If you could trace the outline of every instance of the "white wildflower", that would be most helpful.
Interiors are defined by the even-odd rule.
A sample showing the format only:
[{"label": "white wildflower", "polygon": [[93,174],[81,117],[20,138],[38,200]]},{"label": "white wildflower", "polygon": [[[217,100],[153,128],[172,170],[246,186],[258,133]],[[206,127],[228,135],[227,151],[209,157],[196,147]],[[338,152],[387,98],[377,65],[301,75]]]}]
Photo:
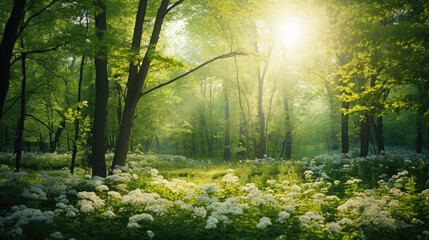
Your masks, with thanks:
[{"label": "white wildflower", "polygon": [[154,168],[150,170],[149,173],[152,177],[154,177],[158,176],[159,171],[156,169]]},{"label": "white wildflower", "polygon": [[207,214],[207,212],[205,208],[203,207],[198,207],[200,208],[195,208],[194,211],[194,215],[200,217],[205,218]]},{"label": "white wildflower", "polygon": [[336,223],[329,223],[329,224],[328,226],[330,230],[337,231],[342,231],[343,228],[338,224]]},{"label": "white wildflower", "polygon": [[341,225],[346,225],[353,224],[353,221],[351,219],[347,218],[344,218],[339,221],[337,222]]},{"label": "white wildflower", "polygon": [[103,191],[107,191],[110,189],[105,185],[104,184],[96,186],[96,190],[102,192]]},{"label": "white wildflower", "polygon": [[290,214],[288,212],[284,211],[283,211],[279,213],[278,216],[278,220],[281,224],[282,223],[286,222],[286,218],[287,220],[290,216]]},{"label": "white wildflower", "polygon": [[301,188],[299,186],[295,185],[291,187],[291,190],[295,192],[300,192],[301,190]]},{"label": "white wildflower", "polygon": [[260,229],[265,229],[267,226],[272,225],[270,218],[266,217],[262,217],[259,221],[259,223],[255,226]]}]

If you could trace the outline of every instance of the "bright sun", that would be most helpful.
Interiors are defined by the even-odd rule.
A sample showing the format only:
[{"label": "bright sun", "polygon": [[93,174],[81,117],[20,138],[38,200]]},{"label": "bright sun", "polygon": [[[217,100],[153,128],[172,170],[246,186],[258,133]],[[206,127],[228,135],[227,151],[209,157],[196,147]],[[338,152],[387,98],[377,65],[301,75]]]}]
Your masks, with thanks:
[{"label": "bright sun", "polygon": [[289,19],[282,23],[280,27],[280,36],[282,40],[285,44],[289,47],[297,43],[301,38],[303,34],[303,28],[301,22],[296,19]]}]

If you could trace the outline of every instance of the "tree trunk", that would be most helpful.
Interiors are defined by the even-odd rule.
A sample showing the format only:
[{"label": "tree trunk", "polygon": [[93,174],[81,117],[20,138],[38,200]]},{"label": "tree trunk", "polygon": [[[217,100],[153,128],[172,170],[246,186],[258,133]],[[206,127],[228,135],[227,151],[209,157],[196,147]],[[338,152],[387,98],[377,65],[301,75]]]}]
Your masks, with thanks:
[{"label": "tree trunk", "polygon": [[45,153],[45,145],[43,140],[43,136],[44,135],[40,134],[39,147],[41,152]]},{"label": "tree trunk", "polygon": [[227,162],[231,161],[230,160],[231,153],[230,142],[230,122],[229,109],[229,105],[228,92],[226,88],[225,82],[223,82],[224,97],[225,111],[224,119],[225,121],[224,145],[223,160]]},{"label": "tree trunk", "polygon": [[104,33],[107,29],[106,16],[106,6],[103,0],[95,0],[95,6],[101,11],[96,13],[95,20],[96,32],[99,42],[96,51],[95,62],[96,80],[95,109],[93,126],[92,147],[92,157],[91,161],[92,167],[92,176],[106,177],[105,150],[104,139],[105,141],[105,130],[107,111],[108,87],[107,64],[107,48],[104,42]]},{"label": "tree trunk", "polygon": [[17,136],[15,146],[16,144],[16,156],[15,167],[15,171],[18,172],[20,171],[20,163],[21,159],[22,149],[23,139],[22,141],[24,127],[25,113],[26,101],[25,103],[26,83],[26,56],[23,52],[21,58],[22,67],[22,71],[23,79],[22,77],[21,96],[21,107],[20,118],[18,123],[17,132]]},{"label": "tree trunk", "polygon": [[19,25],[23,16],[26,0],[15,0],[13,8],[10,16],[5,26],[2,40],[0,46],[0,119],[1,119],[3,111],[4,104],[6,100],[6,97],[9,86],[10,72],[10,61],[13,53],[13,49],[16,41],[16,36],[18,31]]},{"label": "tree trunk", "polygon": [[[341,144],[342,148],[341,149],[341,153],[346,154],[349,152],[349,135],[348,131],[349,119],[349,115],[347,114],[341,113]],[[350,104],[346,102],[342,101],[341,104],[342,108],[347,109],[349,109]]]},{"label": "tree trunk", "polygon": [[284,100],[285,120],[285,133],[284,146],[285,156],[288,160],[289,159],[291,158],[292,140],[292,124],[290,118],[290,112],[288,99],[287,90],[285,87],[284,92]]},{"label": "tree trunk", "polygon": [[118,96],[117,114],[118,127],[118,129],[121,123],[122,113],[122,96],[121,98],[122,92],[122,88],[120,84],[118,82],[116,88]]},{"label": "tree trunk", "polygon": [[[71,162],[70,173],[73,174],[74,172],[75,163],[76,155],[78,150],[77,147],[79,139],[79,127],[80,123],[79,118],[76,118],[75,121],[75,136],[73,146],[72,157]],[[85,56],[82,56],[80,68],[80,72],[78,86],[78,96],[77,100],[78,106],[78,112],[82,111],[81,110],[81,108],[79,107],[81,100],[81,91],[83,76],[83,72],[85,61]]]},{"label": "tree trunk", "polygon": [[156,145],[157,153],[160,153],[161,152],[160,143],[158,136],[155,134],[155,141]]},{"label": "tree trunk", "polygon": [[271,96],[270,97],[268,113],[266,121],[265,130],[265,135],[267,140],[266,141],[266,147],[267,157],[269,157],[269,148],[270,136],[268,134],[268,128],[271,114],[272,104],[276,89],[277,81],[275,81],[274,84]]},{"label": "tree trunk", "polygon": [[60,137],[65,127],[65,120],[63,120],[60,122],[60,126],[57,129],[54,135],[54,141],[53,139],[50,143],[50,152],[52,153],[56,151],[56,148],[58,144],[59,140]]},{"label": "tree trunk", "polygon": [[380,115],[377,119],[377,125],[374,125],[374,128],[375,134],[378,150],[378,154],[384,154],[385,151],[383,137],[383,117],[381,116]]},{"label": "tree trunk", "polygon": [[240,151],[236,154],[242,158],[242,159],[246,157],[248,160],[249,156],[249,141],[248,124],[246,120],[246,117],[242,101],[241,94],[241,90],[239,76],[239,69],[237,59],[238,58],[234,57],[235,66],[236,70],[236,80],[238,93],[238,97],[241,114],[241,118],[239,124],[239,134],[238,149],[243,148],[246,150]]},{"label": "tree trunk", "polygon": [[263,79],[260,75],[260,73],[258,73],[258,108],[259,128],[259,141],[257,146],[256,157],[256,158],[260,159],[264,158],[265,150],[265,119],[263,109]]},{"label": "tree trunk", "polygon": [[[137,66],[130,64],[130,70],[127,87],[128,85],[127,95],[124,108],[123,116],[116,146],[114,158],[112,164],[112,168],[117,165],[124,166],[126,162],[126,158],[128,151],[131,132],[133,125],[133,120],[136,108],[141,95],[142,88],[145,82],[151,61],[152,56],[155,52],[164,18],[168,11],[169,0],[163,0],[158,10],[157,15],[148,48],[144,57],[139,71],[137,73]],[[132,49],[139,49],[142,34],[142,30],[147,2],[146,0],[141,0],[139,6],[134,32]],[[134,48],[137,46],[138,44],[138,48]]]},{"label": "tree trunk", "polygon": [[363,118],[360,122],[360,130],[361,128],[360,137],[360,141],[361,145],[360,152],[360,157],[366,157],[368,154],[369,145],[370,135],[370,131],[369,116],[365,114],[364,119]]}]

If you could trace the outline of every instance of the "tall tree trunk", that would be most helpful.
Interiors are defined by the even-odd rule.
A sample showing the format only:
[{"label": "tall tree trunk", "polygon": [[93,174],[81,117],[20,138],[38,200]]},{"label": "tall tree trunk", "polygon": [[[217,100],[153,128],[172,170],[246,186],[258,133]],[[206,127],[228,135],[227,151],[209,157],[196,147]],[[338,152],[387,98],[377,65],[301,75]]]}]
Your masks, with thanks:
[{"label": "tall tree trunk", "polygon": [[272,104],[274,97],[276,89],[277,81],[275,81],[274,84],[271,96],[270,97],[268,113],[266,121],[265,130],[265,136],[267,136],[266,145],[266,147],[267,157],[269,157],[269,148],[270,136],[268,134],[268,128],[271,114]]},{"label": "tall tree trunk", "polygon": [[265,119],[263,109],[263,86],[264,80],[261,76],[259,70],[258,73],[258,109],[259,129],[259,142],[257,143],[256,158],[261,159],[264,157],[265,151]]},{"label": "tall tree trunk", "polygon": [[26,104],[25,100],[26,86],[26,56],[23,52],[22,54],[21,63],[22,71],[23,79],[22,77],[21,96],[21,107],[20,118],[18,123],[17,132],[17,136],[15,146],[16,144],[16,156],[15,167],[15,171],[18,172],[20,171],[20,164],[22,151],[23,139],[22,141],[24,127],[25,113],[25,108]]},{"label": "tall tree trunk", "polygon": [[212,84],[210,84],[209,87],[209,105],[208,103],[209,111],[210,130],[206,124],[206,138],[208,154],[211,155],[213,151],[213,124],[212,105]]},{"label": "tall tree trunk", "polygon": [[369,145],[370,137],[370,126],[369,122],[370,120],[368,115],[366,115],[363,117],[365,118],[360,121],[360,141],[361,145],[360,152],[360,157],[366,157],[368,154]]},{"label": "tall tree trunk", "polygon": [[92,157],[91,161],[92,167],[92,175],[95,176],[106,177],[105,150],[105,131],[107,111],[108,87],[107,64],[107,48],[104,42],[104,34],[107,28],[106,11],[106,6],[103,0],[96,0],[95,5],[98,9],[95,19],[96,32],[99,43],[96,50],[95,62],[96,80],[95,109],[93,126],[92,147]]},{"label": "tall tree trunk", "polygon": [[[127,95],[124,108],[123,116],[116,146],[114,158],[112,164],[112,168],[117,165],[124,166],[126,162],[126,158],[128,150],[136,107],[141,95],[142,88],[145,82],[151,61],[152,56],[155,52],[165,15],[168,13],[168,8],[169,0],[163,0],[158,10],[157,15],[148,48],[144,57],[139,71],[137,73],[137,66],[130,64],[130,70],[127,87],[128,85]],[[141,40],[144,17],[146,10],[147,0],[141,0],[139,6],[134,31],[132,49],[139,49]]]},{"label": "tall tree trunk", "polygon": [[285,120],[285,133],[284,146],[285,156],[287,159],[291,158],[292,140],[292,124],[290,118],[290,111],[287,90],[285,86],[284,93],[284,100]]},{"label": "tall tree trunk", "polygon": [[225,113],[224,117],[225,123],[224,143],[223,160],[229,163],[231,155],[230,138],[230,122],[229,109],[229,105],[228,92],[226,88],[225,81],[223,81],[224,99],[225,109]]},{"label": "tall tree trunk", "polygon": [[118,83],[117,82],[116,91],[117,89],[118,99],[117,114],[118,128],[118,130],[121,124],[122,112],[122,88],[120,84]]},{"label": "tall tree trunk", "polygon": [[234,57],[234,61],[236,70],[236,80],[238,93],[238,97],[241,115],[241,116],[239,124],[239,134],[238,149],[243,148],[246,150],[240,151],[236,154],[242,158],[249,158],[249,137],[248,124],[246,119],[246,115],[244,109],[241,96],[241,90],[239,76],[239,69],[237,59],[238,58]]},{"label": "tall tree trunk", "polygon": [[10,69],[10,61],[13,53],[13,49],[16,41],[16,37],[18,30],[25,8],[26,0],[15,0],[13,8],[10,16],[5,26],[2,40],[0,44],[0,119],[1,119],[8,89],[9,89]]},{"label": "tall tree trunk", "polygon": [[[71,162],[70,173],[73,174],[74,172],[75,162],[77,151],[77,144],[79,140],[79,127],[80,123],[79,118],[76,118],[75,121],[75,136],[73,146],[72,157]],[[80,106],[81,98],[81,91],[83,76],[83,72],[85,61],[85,56],[82,56],[80,68],[80,71],[78,85],[78,96],[77,100],[78,106],[78,110],[80,113],[81,109],[79,106]]]}]

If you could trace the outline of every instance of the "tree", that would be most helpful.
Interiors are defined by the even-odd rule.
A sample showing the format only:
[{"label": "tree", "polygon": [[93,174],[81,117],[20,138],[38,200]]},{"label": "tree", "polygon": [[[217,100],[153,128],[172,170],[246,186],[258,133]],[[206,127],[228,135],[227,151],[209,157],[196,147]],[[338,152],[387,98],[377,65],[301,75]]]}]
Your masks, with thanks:
[{"label": "tree", "polygon": [[106,11],[106,6],[103,0],[98,0],[94,3],[96,8],[95,22],[97,37],[99,41],[96,52],[95,60],[96,80],[96,85],[95,108],[93,129],[92,146],[92,156],[91,160],[92,168],[92,175],[97,176],[106,177],[105,149],[104,144],[107,109],[108,89],[107,57],[108,53],[106,44],[104,39],[105,37],[105,32],[107,28]]},{"label": "tree", "polygon": [[6,24],[5,29],[2,40],[0,46],[0,109],[0,118],[2,117],[4,102],[5,104],[7,92],[9,88],[10,68],[10,63],[12,56],[17,36],[18,30],[25,8],[26,0],[15,0],[12,11],[10,16]]}]

